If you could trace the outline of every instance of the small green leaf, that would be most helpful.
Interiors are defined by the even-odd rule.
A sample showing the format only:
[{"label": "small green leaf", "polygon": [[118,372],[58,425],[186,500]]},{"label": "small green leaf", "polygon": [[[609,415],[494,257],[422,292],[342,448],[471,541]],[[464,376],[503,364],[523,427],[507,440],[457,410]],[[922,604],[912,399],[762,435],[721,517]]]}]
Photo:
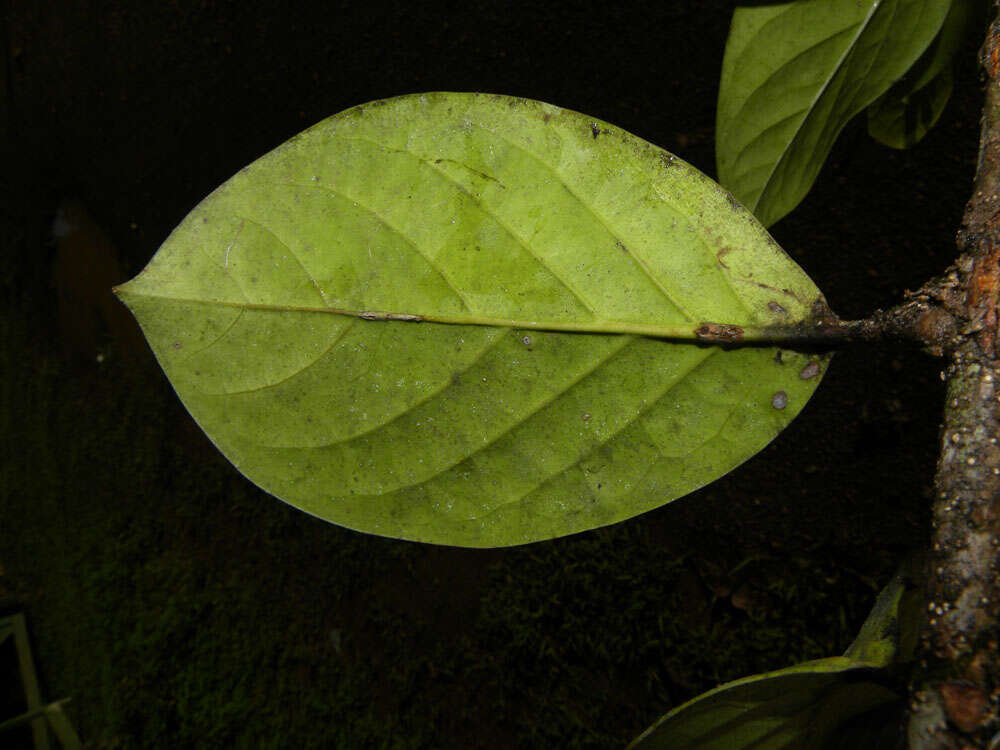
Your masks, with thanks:
[{"label": "small green leaf", "polygon": [[800,202],[812,185],[835,140],[847,122],[886,91],[919,58],[941,28],[951,0],[802,0],[735,9],[723,64],[717,118],[717,153],[719,180],[767,226],[782,218]]},{"label": "small green leaf", "polygon": [[816,660],[730,682],[693,699],[666,714],[628,746],[632,750],[687,748],[702,750],[731,750],[771,748],[863,748],[894,747],[900,732],[900,715],[905,704],[900,695],[886,686],[888,667],[910,659],[918,622],[914,609],[921,602],[920,572],[923,560],[913,557],[905,562],[886,588],[880,594],[860,632],[843,656]]},{"label": "small green leaf", "polygon": [[868,129],[871,136],[883,144],[896,149],[907,149],[920,141],[935,124],[944,110],[953,90],[953,70],[949,67],[942,70],[926,84],[900,96],[893,90],[874,102],[868,109]]},{"label": "small green leaf", "polygon": [[844,653],[846,657],[882,667],[909,661],[912,657],[919,628],[919,607],[922,601],[924,558],[914,554],[904,562],[888,585],[882,590],[855,640]]},{"label": "small green leaf", "polygon": [[716,184],[671,154],[602,121],[535,101],[488,95],[440,93],[402,97],[357,107],[323,121],[244,169],[198,205],[166,241],[144,271],[117,291],[135,314],[171,383],[200,426],[241,472],[270,493],[306,511],[346,527],[388,536],[462,546],[501,546],[550,538],[620,521],[673,500],[723,475],[767,444],[803,408],[825,369],[826,359],[769,347],[721,348],[697,340],[707,329],[744,339],[805,320],[823,303],[817,289],[749,214]]},{"label": "small green leaf", "polygon": [[974,15],[972,3],[968,0],[955,0],[937,36],[929,47],[902,79],[898,81],[884,94],[871,104],[868,110],[868,128],[870,135],[884,144],[897,149],[908,148],[919,142],[937,121],[943,111],[952,92],[954,58],[972,24]]},{"label": "small green leaf", "polygon": [[899,701],[899,696],[891,690],[871,680],[873,669],[842,656],[803,663],[778,671],[757,675],[727,684],[696,698],[666,715],[629,745],[629,750],[672,750],[678,747],[705,750],[739,750],[743,748],[823,748],[838,728],[853,718]]}]

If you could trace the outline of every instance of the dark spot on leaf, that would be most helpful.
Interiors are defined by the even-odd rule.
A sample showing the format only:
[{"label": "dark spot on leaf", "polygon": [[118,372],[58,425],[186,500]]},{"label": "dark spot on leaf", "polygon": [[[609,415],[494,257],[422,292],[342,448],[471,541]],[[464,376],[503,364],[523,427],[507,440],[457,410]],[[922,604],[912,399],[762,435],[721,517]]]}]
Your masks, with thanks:
[{"label": "dark spot on leaf", "polygon": [[521,338],[522,343],[526,346],[531,346],[532,342],[531,336],[525,335]]},{"label": "dark spot on leaf", "polygon": [[663,153],[660,155],[660,159],[663,165],[668,168],[674,168],[678,166],[680,162],[678,161],[677,157],[672,154],[668,153]]},{"label": "dark spot on leaf", "polygon": [[782,391],[778,391],[772,396],[771,403],[772,407],[777,410],[782,410],[787,406],[788,398],[786,392]]},{"label": "dark spot on leaf", "polygon": [[621,250],[626,253],[629,253],[628,249],[625,245],[621,240],[616,240],[616,246]]},{"label": "dark spot on leaf", "polygon": [[779,365],[783,364],[783,352],[780,350],[778,350],[775,355],[774,360]]},{"label": "dark spot on leaf", "polygon": [[816,361],[811,361],[799,372],[799,377],[804,380],[811,379],[820,373],[820,364]]},{"label": "dark spot on leaf", "polygon": [[781,314],[787,314],[787,311],[778,303],[774,301],[770,301],[768,304],[768,308],[773,312]]},{"label": "dark spot on leaf", "polygon": [[721,259],[726,255],[733,249],[729,247],[724,247],[716,254],[717,260],[720,266],[725,269],[729,270],[729,266]]},{"label": "dark spot on leaf", "polygon": [[597,123],[591,123],[591,133],[593,138],[596,139],[600,135],[605,134],[609,134],[612,132],[609,130],[600,128]]},{"label": "dark spot on leaf", "polygon": [[181,342],[177,341],[173,342],[173,348],[178,349],[180,349],[182,345]]},{"label": "dark spot on leaf", "polygon": [[552,116],[548,113],[544,113],[543,112],[542,117],[543,122],[547,124],[550,120]]},{"label": "dark spot on leaf", "polygon": [[706,341],[725,343],[731,343],[739,341],[743,338],[744,331],[740,326],[705,322],[700,324],[693,332],[697,338]]}]

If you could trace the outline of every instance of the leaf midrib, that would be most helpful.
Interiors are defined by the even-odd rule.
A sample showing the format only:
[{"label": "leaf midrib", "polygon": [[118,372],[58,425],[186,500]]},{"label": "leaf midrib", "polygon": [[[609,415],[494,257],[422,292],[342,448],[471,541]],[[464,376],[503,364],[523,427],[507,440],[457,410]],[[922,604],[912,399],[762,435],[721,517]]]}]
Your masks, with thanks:
[{"label": "leaf midrib", "polygon": [[[116,293],[197,305],[210,305],[256,311],[339,315],[360,318],[371,324],[406,323],[428,323],[481,326],[572,333],[635,335],[657,338],[699,341],[706,340],[706,336],[699,336],[697,330],[708,321],[662,324],[650,324],[611,320],[596,320],[583,322],[511,318],[472,315],[466,316],[443,315],[396,311],[353,310],[344,308],[286,305],[189,298],[144,292],[132,292],[125,285],[115,288]],[[772,339],[782,328],[711,321],[711,324],[739,328],[742,333],[738,338],[742,341],[759,341]]]}]

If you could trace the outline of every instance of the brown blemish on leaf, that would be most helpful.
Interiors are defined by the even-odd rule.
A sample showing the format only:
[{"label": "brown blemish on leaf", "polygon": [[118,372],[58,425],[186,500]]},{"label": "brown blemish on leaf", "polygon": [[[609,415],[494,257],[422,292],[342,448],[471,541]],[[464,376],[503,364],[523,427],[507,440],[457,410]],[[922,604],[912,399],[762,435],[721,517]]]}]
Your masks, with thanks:
[{"label": "brown blemish on leaf", "polygon": [[358,317],[370,321],[392,321],[415,322],[419,322],[423,320],[422,316],[410,314],[374,311],[365,311],[358,313]]},{"label": "brown blemish on leaf", "polygon": [[807,380],[817,376],[820,372],[820,366],[818,362],[814,360],[809,362],[800,372],[799,375],[800,379]]},{"label": "brown blemish on leaf", "polygon": [[799,302],[802,301],[798,295],[792,290],[785,288],[779,288],[760,282],[748,277],[735,277],[734,275],[733,280],[739,282],[750,284],[759,288],[785,295],[794,299]]},{"label": "brown blemish on leaf", "polygon": [[732,248],[728,247],[724,247],[716,253],[717,261],[721,267],[727,270],[730,268],[723,260],[724,256],[731,252]]},{"label": "brown blemish on leaf", "polygon": [[434,159],[434,164],[449,163],[457,165],[483,179],[494,182],[502,188],[506,190],[506,186],[495,177],[485,172],[473,168],[463,163],[456,160],[443,158]]},{"label": "brown blemish on leaf", "polygon": [[768,309],[775,313],[782,314],[787,314],[787,310],[775,301],[771,301],[767,303]]},{"label": "brown blemish on leaf", "polygon": [[542,118],[543,122],[547,124],[550,120],[551,118],[551,114],[547,113],[542,113]]},{"label": "brown blemish on leaf", "polygon": [[731,343],[741,341],[745,332],[740,326],[734,325],[703,322],[694,331],[695,336],[701,340],[722,343]]},{"label": "brown blemish on leaf", "polygon": [[817,322],[828,321],[834,324],[837,320],[837,316],[835,315],[823,296],[819,295],[812,303],[810,311],[810,316],[812,320]]},{"label": "brown blemish on leaf", "polygon": [[596,140],[599,135],[608,134],[612,131],[605,129],[601,129],[597,123],[593,122],[590,127],[591,131],[592,137]]}]

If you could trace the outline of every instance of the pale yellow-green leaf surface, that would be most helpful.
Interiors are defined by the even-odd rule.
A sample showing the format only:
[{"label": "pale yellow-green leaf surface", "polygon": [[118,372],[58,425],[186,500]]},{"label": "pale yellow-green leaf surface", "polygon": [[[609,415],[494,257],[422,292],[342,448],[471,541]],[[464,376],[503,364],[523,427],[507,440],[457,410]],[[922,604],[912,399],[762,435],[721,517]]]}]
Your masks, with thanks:
[{"label": "pale yellow-green leaf surface", "polygon": [[680,497],[726,473],[766,445],[804,406],[825,368],[825,358],[767,347],[726,348],[702,344],[696,336],[704,321],[726,325],[730,339],[806,320],[820,298],[817,288],[731,196],[682,160],[605,122],[543,103],[494,95],[439,93],[408,96],[359,106],[323,121],[251,164],[202,201],[174,231],[142,272],[117,291],[137,317],[171,383],[202,429],[242,473],[271,494],[333,523],[380,535],[462,546],[501,546],[549,538],[620,521]]}]

